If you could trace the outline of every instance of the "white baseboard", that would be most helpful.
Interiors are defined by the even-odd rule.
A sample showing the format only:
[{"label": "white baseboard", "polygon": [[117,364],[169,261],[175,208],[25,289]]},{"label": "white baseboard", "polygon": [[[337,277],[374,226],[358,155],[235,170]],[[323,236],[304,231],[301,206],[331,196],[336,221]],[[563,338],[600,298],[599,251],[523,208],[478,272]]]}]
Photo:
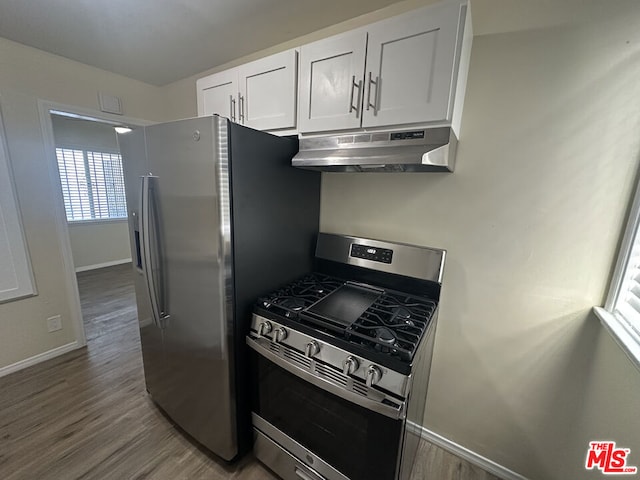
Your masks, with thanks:
[{"label": "white baseboard", "polygon": [[112,266],[129,263],[133,260],[130,258],[127,259],[123,259],[107,262],[96,264],[79,267],[75,268],[75,273],[82,272]]},{"label": "white baseboard", "polygon": [[487,458],[477,453],[419,425],[411,423],[410,427],[420,434],[423,439],[463,459],[504,480],[528,480],[527,478]]},{"label": "white baseboard", "polygon": [[56,357],[81,347],[81,345],[76,341],[64,345],[53,349],[6,366],[0,368],[0,377],[2,377],[23,369]]}]

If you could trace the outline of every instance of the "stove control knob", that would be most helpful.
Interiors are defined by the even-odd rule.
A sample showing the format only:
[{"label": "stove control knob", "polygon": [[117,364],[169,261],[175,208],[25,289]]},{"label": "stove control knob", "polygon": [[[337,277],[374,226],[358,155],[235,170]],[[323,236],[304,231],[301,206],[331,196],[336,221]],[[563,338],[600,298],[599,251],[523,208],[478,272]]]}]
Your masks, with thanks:
[{"label": "stove control knob", "polygon": [[352,374],[357,370],[359,366],[359,362],[356,358],[352,356],[349,356],[344,360],[343,365],[343,373],[344,375],[348,375]]},{"label": "stove control knob", "polygon": [[284,327],[280,327],[276,329],[274,333],[273,340],[276,344],[286,339],[288,334],[287,331]]},{"label": "stove control knob", "polygon": [[268,334],[272,331],[272,326],[271,322],[267,321],[264,321],[259,325],[258,330],[258,335],[260,336],[264,336]]},{"label": "stove control knob", "polygon": [[305,356],[311,358],[317,354],[320,350],[320,346],[318,342],[314,340],[312,340],[312,341],[306,344],[305,351]]},{"label": "stove control knob", "polygon": [[367,371],[366,384],[369,387],[378,383],[382,376],[382,372],[381,372],[380,368],[374,365],[370,365]]}]

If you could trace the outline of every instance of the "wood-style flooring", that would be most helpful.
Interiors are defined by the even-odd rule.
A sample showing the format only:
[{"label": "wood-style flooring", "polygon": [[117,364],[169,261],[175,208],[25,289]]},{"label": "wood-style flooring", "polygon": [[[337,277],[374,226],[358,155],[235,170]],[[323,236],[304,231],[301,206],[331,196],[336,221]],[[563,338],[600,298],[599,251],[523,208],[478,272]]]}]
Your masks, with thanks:
[{"label": "wood-style flooring", "polygon": [[[144,383],[131,268],[129,264],[77,274],[88,346],[0,379],[0,480],[144,479],[173,480],[201,479],[276,480],[275,476],[250,455],[233,465],[228,465],[194,445],[162,414],[147,396]],[[440,480],[497,480],[494,476],[424,441],[419,451],[413,478]]]}]

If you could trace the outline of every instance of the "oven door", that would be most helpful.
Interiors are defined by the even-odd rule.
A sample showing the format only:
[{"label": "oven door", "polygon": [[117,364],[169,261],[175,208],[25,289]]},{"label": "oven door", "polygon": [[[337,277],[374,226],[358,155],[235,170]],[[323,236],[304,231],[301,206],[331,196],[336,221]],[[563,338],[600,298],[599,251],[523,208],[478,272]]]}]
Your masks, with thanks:
[{"label": "oven door", "polygon": [[[384,404],[377,408],[383,412],[373,411],[377,404],[363,396],[364,402],[352,396],[359,394],[348,391],[337,384],[332,386],[326,379],[318,381],[313,373],[315,361],[306,359],[310,367],[300,363],[291,361],[292,353],[306,358],[296,351],[280,356],[269,347],[286,348],[249,338],[247,342],[252,349],[251,355],[253,382],[253,409],[254,427],[282,446],[300,461],[327,478],[347,478],[353,480],[391,480],[396,478],[400,457],[400,447],[404,430],[404,415],[394,415],[394,410],[384,411]],[[319,468],[324,462],[333,468]]]}]

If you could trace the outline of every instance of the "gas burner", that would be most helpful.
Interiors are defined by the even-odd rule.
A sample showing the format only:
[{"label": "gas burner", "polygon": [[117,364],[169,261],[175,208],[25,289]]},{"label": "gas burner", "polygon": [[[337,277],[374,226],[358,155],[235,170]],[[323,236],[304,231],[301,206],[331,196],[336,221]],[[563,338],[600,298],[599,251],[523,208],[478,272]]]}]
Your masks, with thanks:
[{"label": "gas burner", "polygon": [[321,283],[316,283],[310,287],[310,290],[314,293],[320,295],[324,294],[327,290],[327,287]]},{"label": "gas burner", "polygon": [[415,326],[415,322],[411,319],[412,313],[410,309],[405,307],[396,307],[391,310],[391,315],[387,324],[387,325],[392,324],[391,325],[400,327],[407,326]]},{"label": "gas burner", "polygon": [[294,297],[285,297],[287,298],[277,299],[279,305],[287,309],[295,311],[299,311],[303,309],[306,305],[305,301],[302,299]]},{"label": "gas burner", "polygon": [[393,332],[387,328],[383,327],[375,330],[376,339],[377,341],[387,345],[394,345],[397,339]]},{"label": "gas burner", "polygon": [[297,318],[302,311],[341,286],[345,282],[334,278],[320,274],[309,274],[297,281],[287,285],[260,300],[258,306],[268,310],[274,314],[281,315],[293,319]]},{"label": "gas burner", "polygon": [[397,306],[399,307],[395,307],[392,311],[393,318],[405,319],[409,319],[411,316],[411,312],[408,308]]}]

